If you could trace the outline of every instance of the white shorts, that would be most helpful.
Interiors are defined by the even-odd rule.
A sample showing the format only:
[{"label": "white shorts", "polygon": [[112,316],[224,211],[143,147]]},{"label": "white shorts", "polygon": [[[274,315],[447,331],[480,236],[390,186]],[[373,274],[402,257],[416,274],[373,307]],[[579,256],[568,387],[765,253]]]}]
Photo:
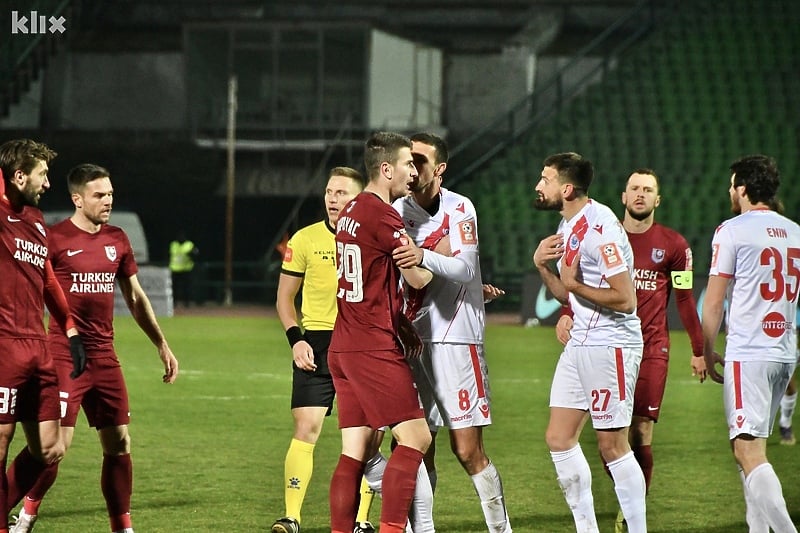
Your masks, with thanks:
[{"label": "white shorts", "polygon": [[594,429],[612,429],[630,426],[632,416],[635,386],[642,355],[643,346],[639,345],[622,347],[600,346],[574,346],[568,343],[560,357],[554,375],[551,388],[550,407],[559,407],[589,411]]},{"label": "white shorts", "polygon": [[418,360],[411,360],[411,366],[429,426],[434,431],[441,427],[458,428],[491,425],[490,394],[487,366],[482,345],[430,343],[426,342],[423,352]]},{"label": "white shorts", "polygon": [[767,438],[772,432],[773,423],[789,380],[794,370],[795,364],[782,362],[752,361],[728,361],[724,366],[723,401],[730,439],[745,434],[760,438]]}]

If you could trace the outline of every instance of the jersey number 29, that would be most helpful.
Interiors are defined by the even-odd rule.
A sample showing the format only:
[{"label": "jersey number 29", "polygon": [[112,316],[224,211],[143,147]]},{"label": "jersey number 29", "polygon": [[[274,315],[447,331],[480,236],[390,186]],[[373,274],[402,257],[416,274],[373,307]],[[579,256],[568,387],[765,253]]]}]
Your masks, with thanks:
[{"label": "jersey number 29", "polygon": [[351,289],[347,289],[340,287],[337,293],[337,298],[344,298],[348,302],[361,302],[363,299],[363,282],[361,252],[360,248],[357,244],[337,242],[337,253],[338,257],[337,272],[337,277],[341,283],[342,278],[351,285]]}]

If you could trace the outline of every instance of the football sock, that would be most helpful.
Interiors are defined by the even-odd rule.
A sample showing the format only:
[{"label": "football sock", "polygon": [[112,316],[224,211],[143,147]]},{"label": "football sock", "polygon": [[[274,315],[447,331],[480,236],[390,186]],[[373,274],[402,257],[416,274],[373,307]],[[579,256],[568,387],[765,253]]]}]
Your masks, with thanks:
[{"label": "football sock", "polygon": [[105,499],[112,532],[131,527],[130,504],[133,484],[132,463],[130,454],[122,455],[104,455],[101,470],[101,488]]},{"label": "football sock", "polygon": [[[8,486],[7,493],[7,512],[15,507],[29,490],[36,485],[39,477],[45,469],[46,465],[33,457],[26,445],[15,458],[9,467],[7,473]],[[41,496],[52,484],[52,482],[45,489]],[[57,470],[57,462],[52,465]],[[52,481],[55,480],[55,474],[53,474]]]},{"label": "football sock", "polygon": [[422,452],[404,445],[398,445],[393,451],[389,459],[384,473],[383,496],[380,524],[380,532],[395,532],[402,533],[406,527],[410,505],[414,495],[418,472],[423,456]]},{"label": "football sock", "polygon": [[313,456],[315,445],[298,440],[292,439],[285,458],[285,486],[284,484],[286,516],[294,518],[299,522],[301,521],[301,509],[313,471]]},{"label": "football sock", "polygon": [[636,460],[640,466],[645,479],[646,493],[649,493],[649,489],[651,482],[653,471],[653,462],[652,445],[642,445],[640,446],[636,446],[632,449]]},{"label": "football sock", "polygon": [[381,495],[381,485],[387,462],[387,460],[379,450],[367,462],[365,467],[364,478],[372,490],[379,495]]},{"label": "football sock", "polygon": [[435,531],[432,514],[433,500],[433,492],[426,467],[423,461],[418,468],[416,485],[409,512],[409,519],[414,533],[429,533]]},{"label": "football sock", "polygon": [[340,457],[331,479],[329,498],[330,505],[331,527],[332,532],[351,533],[355,522],[356,510],[358,503],[360,482],[366,464],[343,454]]},{"label": "football sock", "polygon": [[780,427],[788,428],[792,426],[792,420],[797,401],[797,393],[790,395],[784,394],[780,402],[781,413],[779,423]]},{"label": "football sock", "polygon": [[572,512],[576,527],[576,531],[580,533],[593,533],[599,531],[596,519],[591,488],[592,477],[590,468],[579,444],[572,449],[561,452],[550,452],[555,468],[559,485]]},{"label": "football sock", "polygon": [[746,490],[750,492],[752,499],[764,516],[772,530],[778,532],[797,532],[789,515],[782,492],[782,486],[770,463],[763,463],[752,470],[745,480]]},{"label": "football sock", "polygon": [[626,521],[629,533],[643,533],[647,531],[646,518],[646,505],[645,501],[646,489],[645,481],[642,470],[636,460],[632,451],[607,464],[614,480],[615,488],[621,510]]},{"label": "football sock", "polygon": [[504,501],[504,496],[502,482],[498,473],[493,463],[489,462],[486,468],[477,474],[470,476],[481,504],[485,519],[489,532],[503,533],[511,530],[510,523]]},{"label": "football sock", "polygon": [[370,508],[374,497],[375,492],[370,487],[365,476],[363,477],[361,482],[360,491],[360,499],[356,519],[357,522],[364,522],[368,521]]},{"label": "football sock", "polygon": [[769,526],[765,517],[754,500],[753,496],[750,493],[745,478],[744,474],[740,466],[738,468],[740,477],[743,487],[744,496],[746,505],[746,521],[749,533],[769,533]]}]

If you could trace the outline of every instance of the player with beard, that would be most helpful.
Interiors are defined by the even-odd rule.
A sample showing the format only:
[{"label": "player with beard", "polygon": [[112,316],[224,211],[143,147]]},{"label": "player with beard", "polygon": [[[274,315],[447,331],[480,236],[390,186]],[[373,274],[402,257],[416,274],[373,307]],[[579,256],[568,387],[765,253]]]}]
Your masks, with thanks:
[{"label": "player with beard", "polygon": [[[640,168],[631,173],[622,196],[625,212],[622,223],[634,253],[634,281],[637,297],[637,314],[641,320],[644,348],[634,395],[634,408],[629,437],[632,450],[644,473],[647,490],[649,491],[653,470],[652,442],[654,425],[658,420],[667,378],[670,343],[667,310],[669,299],[674,288],[680,318],[690,338],[693,353],[690,361],[692,372],[702,383],[706,378],[706,370],[702,350],[702,334],[693,291],[692,252],[685,238],[679,233],[654,221],[655,209],[660,205],[659,180],[653,169]],[[572,324],[572,318],[567,315],[560,317],[556,329],[559,340],[566,344]],[[616,531],[624,531],[622,513],[618,514]]]},{"label": "player with beard", "polygon": [[[550,410],[546,439],[561,487],[579,532],[598,532],[591,487],[591,470],[579,443],[582,428],[590,417],[601,455],[611,473],[620,507],[631,531],[637,533],[646,532],[645,479],[628,442],[628,431],[632,418],[634,390],[643,348],[641,324],[636,314],[636,294],[632,278],[633,254],[626,233],[614,214],[608,207],[589,198],[588,191],[594,176],[593,164],[576,153],[561,153],[547,157],[535,190],[537,194],[536,209],[559,211],[563,218],[556,233],[542,240],[533,255],[533,261],[548,289],[563,304],[569,304],[574,314],[574,327],[557,364],[551,387]],[[556,262],[556,270],[551,269],[551,262]]]},{"label": "player with beard", "polygon": [[[718,225],[712,240],[712,259],[701,320],[708,375],[715,381],[723,384],[723,401],[731,446],[742,480],[746,506],[746,518],[750,532],[796,532],[783,497],[781,483],[766,456],[767,443],[781,399],[796,365],[796,333],[794,321],[800,289],[800,225],[773,210],[780,178],[776,162],[767,156],[755,155],[741,158],[732,164],[729,193],[734,217]],[[724,361],[714,351],[724,312],[726,321],[726,339],[723,375],[719,374],[715,365]],[[728,299],[727,312],[723,304]]]},{"label": "player with beard", "polygon": [[59,431],[60,410],[58,380],[55,366],[46,347],[46,335],[43,322],[45,301],[52,316],[64,331],[71,367],[67,377],[79,377],[85,369],[86,357],[82,342],[68,308],[66,298],[57,281],[49,257],[49,241],[42,214],[37,207],[41,196],[49,189],[48,164],[57,154],[44,144],[27,139],[10,140],[0,147],[0,178],[4,195],[0,196],[0,327],[0,412],[0,532],[8,531],[8,483],[6,469],[8,449],[19,420],[22,424],[28,444],[21,453],[27,456],[26,467],[8,478],[30,488],[46,465],[59,462],[65,453]]}]

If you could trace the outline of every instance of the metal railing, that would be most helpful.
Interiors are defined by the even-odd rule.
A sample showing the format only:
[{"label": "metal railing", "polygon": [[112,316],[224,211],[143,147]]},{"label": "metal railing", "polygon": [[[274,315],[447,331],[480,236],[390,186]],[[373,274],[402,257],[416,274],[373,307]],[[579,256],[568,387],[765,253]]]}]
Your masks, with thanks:
[{"label": "metal railing", "polygon": [[[524,97],[486,126],[476,132],[454,148],[450,155],[450,165],[456,172],[445,182],[449,188],[466,179],[514,142],[557,112],[569,101],[584,90],[598,74],[603,78],[613,65],[615,58],[652,29],[656,16],[655,0],[643,0],[607,28],[580,50],[555,74],[530,94]],[[618,43],[605,49],[611,40],[622,28],[635,22],[636,29]],[[598,50],[605,50],[600,54],[603,60],[583,73],[585,59],[598,56]],[[578,73],[576,80],[570,78]],[[570,84],[565,82],[569,76]]]}]

